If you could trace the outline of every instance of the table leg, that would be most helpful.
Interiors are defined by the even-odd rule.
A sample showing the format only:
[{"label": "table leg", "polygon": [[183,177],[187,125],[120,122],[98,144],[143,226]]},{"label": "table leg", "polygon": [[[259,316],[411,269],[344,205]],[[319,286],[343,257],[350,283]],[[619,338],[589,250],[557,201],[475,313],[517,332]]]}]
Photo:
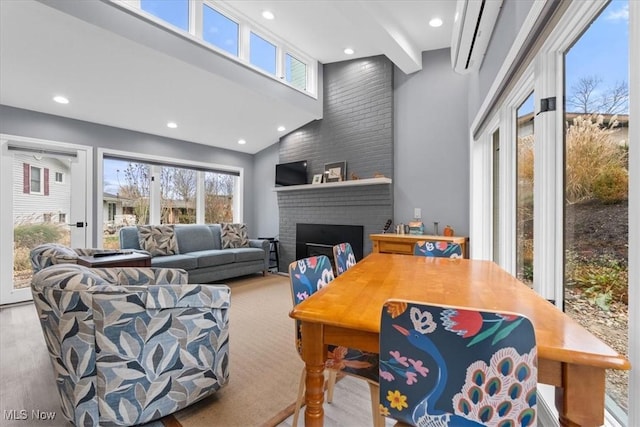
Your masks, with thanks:
[{"label": "table leg", "polygon": [[305,400],[306,404],[305,413],[305,426],[315,426],[319,427],[323,425],[324,412],[323,409],[324,385],[324,367],[326,355],[325,346],[323,342],[323,329],[322,325],[316,323],[302,322],[302,357],[306,366],[306,383]]},{"label": "table leg", "polygon": [[556,388],[556,404],[559,414],[560,425],[567,427],[580,426],[600,426],[604,424],[605,380],[605,369],[583,365],[563,364],[562,380],[563,388]]}]

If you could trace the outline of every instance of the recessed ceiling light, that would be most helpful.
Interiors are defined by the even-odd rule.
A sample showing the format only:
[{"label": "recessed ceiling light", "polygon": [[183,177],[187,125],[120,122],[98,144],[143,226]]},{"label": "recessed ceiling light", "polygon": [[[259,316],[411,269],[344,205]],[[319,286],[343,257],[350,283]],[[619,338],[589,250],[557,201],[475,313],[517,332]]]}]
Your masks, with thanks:
[{"label": "recessed ceiling light", "polygon": [[57,95],[59,96],[54,96],[53,99],[56,102],[62,104],[67,104],[69,103],[69,99],[63,96]]},{"label": "recessed ceiling light", "polygon": [[242,145],[246,144],[246,140],[243,139],[239,139],[238,142],[238,144]]},{"label": "recessed ceiling light", "polygon": [[351,48],[345,48],[344,51],[345,54],[348,55],[353,55],[355,51]]},{"label": "recessed ceiling light", "polygon": [[174,129],[178,127],[177,123],[173,122],[168,122],[167,125],[167,127]]},{"label": "recessed ceiling light", "polygon": [[429,25],[432,27],[438,27],[442,26],[443,22],[442,19],[438,18],[434,18],[429,21]]},{"label": "recessed ceiling light", "polygon": [[279,126],[277,129],[277,131],[282,132],[286,130],[287,129],[283,126]]},{"label": "recessed ceiling light", "polygon": [[271,11],[266,10],[262,12],[262,14],[263,18],[268,20],[272,20],[276,17],[275,16]]}]

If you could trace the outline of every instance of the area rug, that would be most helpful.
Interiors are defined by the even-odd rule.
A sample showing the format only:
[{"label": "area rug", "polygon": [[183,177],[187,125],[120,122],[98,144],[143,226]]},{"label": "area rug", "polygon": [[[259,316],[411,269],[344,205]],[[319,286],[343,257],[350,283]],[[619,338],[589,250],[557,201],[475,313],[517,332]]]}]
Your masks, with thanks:
[{"label": "area rug", "polygon": [[265,277],[258,276],[227,282],[231,289],[230,324],[230,370],[229,383],[215,394],[162,420],[166,427],[232,426],[275,426],[293,413],[299,378],[303,364],[295,348],[294,339],[294,322],[288,315],[292,307],[288,277],[276,274],[270,274]]}]

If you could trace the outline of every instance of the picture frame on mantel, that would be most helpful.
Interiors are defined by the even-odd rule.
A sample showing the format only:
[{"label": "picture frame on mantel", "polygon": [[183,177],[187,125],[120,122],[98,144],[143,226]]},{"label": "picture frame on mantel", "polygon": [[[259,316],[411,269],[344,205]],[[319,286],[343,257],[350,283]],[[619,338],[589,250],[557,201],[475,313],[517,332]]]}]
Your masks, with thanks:
[{"label": "picture frame on mantel", "polygon": [[312,184],[321,184],[323,181],[323,174],[314,174],[313,177]]},{"label": "picture frame on mantel", "polygon": [[326,163],[324,169],[325,170],[324,175],[325,175],[324,182],[340,182],[346,180],[346,161],[342,161],[340,162]]}]

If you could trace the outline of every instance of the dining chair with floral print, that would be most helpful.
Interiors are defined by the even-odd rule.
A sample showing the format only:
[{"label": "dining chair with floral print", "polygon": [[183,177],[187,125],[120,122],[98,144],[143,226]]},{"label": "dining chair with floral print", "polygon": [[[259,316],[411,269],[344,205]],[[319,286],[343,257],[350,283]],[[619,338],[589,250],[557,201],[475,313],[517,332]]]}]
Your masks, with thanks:
[{"label": "dining chair with floral print", "polygon": [[412,426],[536,426],[537,386],[537,348],[533,326],[527,318],[518,314],[396,300],[387,300],[382,309],[380,327],[380,386],[381,414]]},{"label": "dining chair with floral print", "polygon": [[337,276],[341,275],[343,273],[350,268],[356,264],[356,260],[351,246],[349,242],[345,242],[333,246],[333,253]]},{"label": "dining chair with floral print", "polygon": [[462,249],[459,244],[445,241],[433,241],[428,240],[424,241],[419,241],[414,244],[414,255],[430,257],[462,258]]},{"label": "dining chair with floral print", "polygon": [[[329,345],[325,367],[328,371],[329,377],[327,384],[327,401],[331,402],[333,398],[333,388],[335,384],[337,372],[358,377],[366,380],[369,384],[372,402],[373,426],[383,425],[384,419],[379,414],[378,365],[378,354],[370,353],[340,346]],[[289,266],[289,272],[292,298],[294,306],[308,298],[335,279],[329,257],[322,255],[302,259],[292,262]],[[306,371],[303,367],[300,379],[298,394],[292,426],[296,427],[304,396]],[[296,339],[296,346],[298,353],[302,356],[301,324],[297,319],[295,323]]]}]

